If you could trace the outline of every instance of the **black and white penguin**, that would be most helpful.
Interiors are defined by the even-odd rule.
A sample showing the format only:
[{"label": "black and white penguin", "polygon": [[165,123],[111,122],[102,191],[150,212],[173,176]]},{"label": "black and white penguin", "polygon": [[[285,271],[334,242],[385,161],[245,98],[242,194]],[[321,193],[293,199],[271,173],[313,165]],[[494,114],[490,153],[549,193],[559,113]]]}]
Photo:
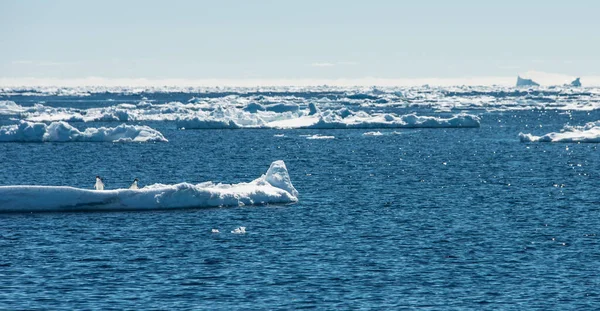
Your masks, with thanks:
[{"label": "black and white penguin", "polygon": [[95,186],[94,186],[96,190],[104,190],[104,184],[100,176],[96,176],[96,181]]},{"label": "black and white penguin", "polygon": [[129,189],[139,189],[138,184],[138,180],[139,182],[138,178],[135,178]]}]

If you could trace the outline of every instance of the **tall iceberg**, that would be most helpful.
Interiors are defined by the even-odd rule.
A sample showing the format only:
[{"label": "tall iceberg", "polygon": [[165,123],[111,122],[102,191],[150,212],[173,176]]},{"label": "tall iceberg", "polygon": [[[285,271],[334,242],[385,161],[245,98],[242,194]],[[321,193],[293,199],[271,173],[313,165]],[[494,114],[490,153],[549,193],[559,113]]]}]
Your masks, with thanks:
[{"label": "tall iceberg", "polygon": [[580,78],[579,77],[577,78],[569,84],[571,85],[569,86],[577,87],[581,87],[582,85],[580,81]]},{"label": "tall iceberg", "polygon": [[518,76],[516,85],[517,87],[528,86],[539,86],[539,84],[535,82],[531,79],[525,79]]}]

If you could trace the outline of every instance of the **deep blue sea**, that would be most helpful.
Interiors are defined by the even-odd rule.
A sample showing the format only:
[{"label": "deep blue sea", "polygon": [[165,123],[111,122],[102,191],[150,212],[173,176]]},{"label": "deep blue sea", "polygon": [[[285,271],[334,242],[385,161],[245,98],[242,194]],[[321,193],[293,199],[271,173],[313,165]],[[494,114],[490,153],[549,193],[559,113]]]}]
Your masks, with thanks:
[{"label": "deep blue sea", "polygon": [[[600,110],[522,109],[461,109],[482,119],[480,128],[373,129],[384,135],[365,136],[371,129],[295,129],[181,130],[169,121],[130,121],[126,123],[151,126],[168,138],[169,143],[0,143],[0,185],[45,185],[93,188],[96,174],[104,177],[107,188],[127,187],[136,176],[142,185],[209,181],[227,183],[248,182],[264,174],[273,160],[284,160],[300,197],[297,204],[126,212],[13,213],[0,215],[0,310],[119,310],[142,309],[184,310],[361,309],[392,310],[592,310],[600,308],[600,154],[596,143],[521,143],[519,132],[541,135],[559,131],[567,124],[579,125],[600,120]],[[101,93],[90,96],[24,95],[17,93],[0,97],[26,107],[42,102],[45,106],[73,108],[105,107],[119,103],[136,103],[142,98],[159,103],[186,101],[193,97],[217,98],[232,94],[147,93],[134,95]],[[441,114],[429,105],[393,105],[382,108],[395,113]],[[70,122],[76,128],[115,126],[121,122]],[[357,110],[356,101],[377,102],[378,98],[356,97],[350,100],[333,98]],[[296,96],[308,101],[328,94],[281,93],[269,96]],[[1,125],[16,123],[14,116],[2,116]],[[240,225],[246,227],[247,234],[229,233]],[[306,139],[318,133],[334,139]]]}]

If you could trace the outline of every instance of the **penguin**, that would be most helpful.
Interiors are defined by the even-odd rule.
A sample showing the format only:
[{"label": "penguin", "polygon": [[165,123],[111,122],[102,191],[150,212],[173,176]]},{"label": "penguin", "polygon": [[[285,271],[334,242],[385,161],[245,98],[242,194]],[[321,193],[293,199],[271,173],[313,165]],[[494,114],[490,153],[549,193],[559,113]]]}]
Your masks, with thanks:
[{"label": "penguin", "polygon": [[95,190],[104,190],[104,184],[100,176],[96,176],[96,182],[94,186],[95,188]]},{"label": "penguin", "polygon": [[138,184],[138,180],[139,182],[138,178],[135,178],[129,189],[139,189]]}]

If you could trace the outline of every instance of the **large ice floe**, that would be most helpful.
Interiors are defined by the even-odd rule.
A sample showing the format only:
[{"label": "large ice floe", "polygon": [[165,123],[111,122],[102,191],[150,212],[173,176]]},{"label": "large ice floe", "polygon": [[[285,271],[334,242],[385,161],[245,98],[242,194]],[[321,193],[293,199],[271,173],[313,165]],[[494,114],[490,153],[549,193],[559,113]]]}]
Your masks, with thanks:
[{"label": "large ice floe", "polygon": [[541,136],[537,136],[530,134],[519,133],[520,142],[544,142],[567,143],[600,143],[600,120],[595,122],[590,122],[582,126],[566,126],[559,132],[552,132]]},{"label": "large ice floe", "polygon": [[25,121],[21,121],[17,124],[4,126],[0,127],[0,142],[167,142],[168,140],[158,131],[147,126],[139,126],[123,124],[113,128],[99,127],[101,128],[87,128],[83,132],[65,122],[53,122],[49,124]]},{"label": "large ice floe", "polygon": [[59,211],[107,211],[173,209],[257,205],[294,203],[298,201],[298,192],[291,183],[285,163],[280,160],[272,163],[266,174],[248,183],[228,184],[217,184],[210,182],[206,182],[198,184],[182,183],[172,185],[156,184],[139,189],[93,190],[61,186],[0,186],[0,212],[36,212]]},{"label": "large ice floe", "polygon": [[22,113],[28,110],[27,109],[27,108],[17,104],[15,102],[11,101],[0,101],[0,115],[14,115]]},{"label": "large ice floe", "polygon": [[[100,108],[90,108],[86,109],[63,107],[50,107],[39,104],[32,107],[23,107],[11,102],[4,102],[5,114],[17,114],[24,120],[36,122],[120,122],[143,121],[175,121],[177,127],[183,129],[217,129],[266,128],[289,129],[304,128],[321,129],[372,128],[404,128],[427,127],[439,128],[456,127],[479,127],[479,120],[477,116],[461,113],[446,117],[420,116],[414,114],[400,115],[393,113],[373,112],[371,108],[363,109],[348,109],[347,105],[369,105],[370,97],[366,100],[357,95],[345,95],[351,98],[362,98],[358,100],[344,98],[340,103],[326,98],[314,100],[324,109],[317,108],[317,104],[292,96],[273,97],[257,96],[250,98],[235,96],[227,96],[215,99],[193,99],[188,103],[172,102],[160,104],[143,101],[136,104],[121,104]],[[376,101],[381,100],[373,96]],[[0,115],[4,110],[0,109]]]},{"label": "large ice floe", "polygon": [[480,127],[480,117],[467,114],[458,114],[448,118],[428,116],[419,116],[415,114],[399,115],[391,113],[370,113],[363,111],[351,111],[345,108],[334,110],[319,111],[312,103],[307,111],[299,113],[267,113],[261,114],[249,113],[236,109],[229,109],[221,108],[206,114],[189,117],[184,117],[177,120],[177,127],[185,129],[228,129],[251,128],[300,129],[329,129],[392,128],[445,128]]}]

